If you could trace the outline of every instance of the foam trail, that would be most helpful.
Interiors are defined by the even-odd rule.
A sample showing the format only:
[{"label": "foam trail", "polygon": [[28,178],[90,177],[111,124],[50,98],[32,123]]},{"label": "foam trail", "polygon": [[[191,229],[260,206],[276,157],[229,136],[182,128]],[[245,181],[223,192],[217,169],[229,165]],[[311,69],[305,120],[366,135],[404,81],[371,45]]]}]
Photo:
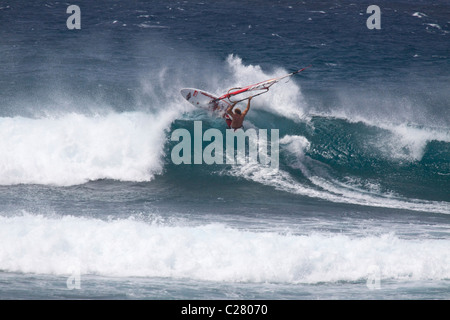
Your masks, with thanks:
[{"label": "foam trail", "polygon": [[71,216],[53,217],[24,213],[16,216],[0,216],[0,269],[5,271],[65,275],[78,268],[81,274],[92,274],[123,277],[132,276],[186,278],[211,281],[248,282],[309,283],[364,280],[370,275],[374,266],[379,269],[382,278],[414,280],[430,279],[437,280],[450,278],[450,244],[448,240],[438,239],[405,240],[391,234],[377,236],[355,237],[339,234],[332,235],[314,234],[307,235],[281,234],[273,232],[251,232],[227,227],[221,224],[210,224],[197,226],[167,225],[137,220],[133,218],[109,221]]},{"label": "foam trail", "polygon": [[174,116],[174,112],[167,112],[153,115],[140,112],[112,113],[105,115],[88,116],[81,114],[71,113],[58,117],[50,117],[34,119],[20,117],[6,118],[0,118],[0,185],[25,184],[51,184],[63,186],[85,183],[90,180],[105,179],[140,181],[147,181],[162,170],[162,152],[165,139],[165,130],[170,124]]}]

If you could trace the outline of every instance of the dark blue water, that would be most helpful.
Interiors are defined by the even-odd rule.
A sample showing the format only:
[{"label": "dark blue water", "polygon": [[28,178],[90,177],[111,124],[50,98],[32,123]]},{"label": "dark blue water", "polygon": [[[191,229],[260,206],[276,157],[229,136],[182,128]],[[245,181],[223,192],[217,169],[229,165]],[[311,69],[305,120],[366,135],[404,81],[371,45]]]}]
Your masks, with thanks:
[{"label": "dark blue water", "polygon": [[[125,1],[77,1],[81,11],[81,30],[69,30],[66,25],[68,4],[60,2],[1,1],[0,10],[0,298],[5,299],[377,299],[448,299],[450,295],[450,59],[450,4],[445,1],[380,1],[381,29],[369,30],[366,25],[368,2],[224,1]],[[171,152],[177,144],[171,137],[179,129],[194,135],[194,121],[201,121],[203,130],[217,129],[225,136],[225,122],[191,106],[180,94],[180,89],[194,87],[219,95],[233,87],[248,85],[312,65],[305,71],[272,87],[268,93],[254,98],[244,128],[279,130],[279,170],[260,163],[238,165],[174,164]]]}]

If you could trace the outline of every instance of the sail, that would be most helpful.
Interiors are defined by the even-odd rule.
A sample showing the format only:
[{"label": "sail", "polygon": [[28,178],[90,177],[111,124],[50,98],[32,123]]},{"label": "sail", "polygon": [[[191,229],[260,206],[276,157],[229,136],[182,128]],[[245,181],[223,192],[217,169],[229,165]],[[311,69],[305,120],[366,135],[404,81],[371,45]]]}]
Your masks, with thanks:
[{"label": "sail", "polygon": [[280,77],[267,80],[254,84],[243,87],[233,88],[229,89],[227,93],[216,99],[218,100],[227,99],[231,102],[239,102],[250,98],[251,97],[257,96],[262,94],[268,92],[270,87],[281,80],[296,74],[304,70],[309,67],[306,67],[299,70]]}]

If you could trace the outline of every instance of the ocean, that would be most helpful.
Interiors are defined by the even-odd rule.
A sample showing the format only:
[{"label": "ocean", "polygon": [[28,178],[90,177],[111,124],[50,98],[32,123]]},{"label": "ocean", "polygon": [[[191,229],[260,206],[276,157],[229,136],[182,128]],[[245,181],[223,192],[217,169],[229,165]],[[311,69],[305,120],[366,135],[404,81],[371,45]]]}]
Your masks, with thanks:
[{"label": "ocean", "polygon": [[[176,300],[446,300],[450,298],[450,5],[449,1],[268,1],[161,1],[44,1],[0,0],[0,299],[36,300],[61,299]],[[254,98],[243,128],[279,132],[279,162],[276,168],[260,162],[230,163],[174,163],[175,131],[193,134],[196,121],[205,133],[209,128],[226,135],[226,122],[187,102],[180,93],[181,88],[198,88],[220,96],[229,90],[283,75],[307,66],[311,67],[272,86],[268,92]],[[380,11],[368,10],[374,4]]]}]

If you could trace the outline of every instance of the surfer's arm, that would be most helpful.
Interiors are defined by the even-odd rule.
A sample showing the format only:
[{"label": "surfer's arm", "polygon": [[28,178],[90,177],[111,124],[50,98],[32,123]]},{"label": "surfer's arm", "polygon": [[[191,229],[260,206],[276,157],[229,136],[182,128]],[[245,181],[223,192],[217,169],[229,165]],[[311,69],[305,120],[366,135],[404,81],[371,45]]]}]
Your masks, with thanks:
[{"label": "surfer's arm", "polygon": [[248,112],[250,108],[250,102],[252,98],[251,96],[249,99],[248,97],[248,102],[247,107],[243,112],[244,117]]},{"label": "surfer's arm", "polygon": [[229,113],[227,114],[233,115],[231,111],[232,111],[232,110],[238,102],[235,102],[227,108],[226,113]]}]

